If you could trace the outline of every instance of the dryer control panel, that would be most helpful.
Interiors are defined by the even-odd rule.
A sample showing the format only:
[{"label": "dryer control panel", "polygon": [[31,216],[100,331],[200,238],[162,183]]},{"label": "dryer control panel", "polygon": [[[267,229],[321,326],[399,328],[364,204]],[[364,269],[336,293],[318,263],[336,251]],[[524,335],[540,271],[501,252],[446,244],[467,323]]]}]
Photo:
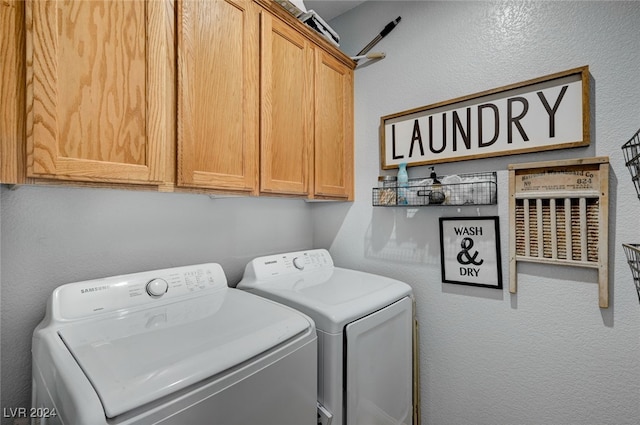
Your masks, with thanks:
[{"label": "dryer control panel", "polygon": [[257,280],[263,280],[278,276],[283,276],[312,271],[317,271],[321,269],[330,269],[334,267],[332,259],[328,251],[324,249],[302,251],[259,257],[251,261],[247,266],[245,273],[245,278],[250,275]]},{"label": "dryer control panel", "polygon": [[89,317],[93,315],[124,309],[158,305],[162,303],[171,302],[177,299],[191,296],[196,297],[201,295],[203,291],[219,290],[228,288],[225,274],[220,265],[215,263],[204,264],[164,269],[73,283],[60,286],[52,294],[49,306],[54,320],[70,320]]}]

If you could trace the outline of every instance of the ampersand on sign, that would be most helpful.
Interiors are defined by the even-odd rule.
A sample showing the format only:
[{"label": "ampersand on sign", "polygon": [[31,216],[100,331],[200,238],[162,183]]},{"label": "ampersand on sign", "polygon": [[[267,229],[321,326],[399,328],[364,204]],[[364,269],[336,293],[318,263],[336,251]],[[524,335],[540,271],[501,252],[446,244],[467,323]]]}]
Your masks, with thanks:
[{"label": "ampersand on sign", "polygon": [[469,251],[470,251],[474,245],[474,240],[466,236],[461,242],[462,251],[459,252],[457,256],[457,260],[459,264],[466,265],[472,264],[480,266],[479,265],[483,264],[484,260],[480,258],[479,262],[475,262],[480,252],[476,251],[472,256]]}]

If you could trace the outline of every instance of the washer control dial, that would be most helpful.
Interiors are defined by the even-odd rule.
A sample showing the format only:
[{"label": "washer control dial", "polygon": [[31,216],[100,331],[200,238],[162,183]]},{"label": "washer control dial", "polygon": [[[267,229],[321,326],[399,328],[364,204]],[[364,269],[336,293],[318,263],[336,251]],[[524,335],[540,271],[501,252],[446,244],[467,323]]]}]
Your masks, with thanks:
[{"label": "washer control dial", "polygon": [[151,297],[158,298],[165,294],[168,289],[168,283],[163,279],[159,278],[155,278],[150,281],[146,284],[146,291]]},{"label": "washer control dial", "polygon": [[293,265],[299,270],[304,270],[304,266],[305,267],[303,258],[297,257],[296,256],[293,260]]}]

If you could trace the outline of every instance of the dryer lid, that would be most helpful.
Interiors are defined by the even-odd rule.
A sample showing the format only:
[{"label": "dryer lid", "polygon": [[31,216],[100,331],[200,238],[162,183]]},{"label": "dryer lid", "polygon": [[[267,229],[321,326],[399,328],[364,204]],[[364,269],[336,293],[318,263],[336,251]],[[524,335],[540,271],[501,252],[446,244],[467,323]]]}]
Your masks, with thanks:
[{"label": "dryer lid", "polygon": [[58,333],[90,381],[101,399],[107,417],[111,418],[198,382],[221,373],[290,339],[311,327],[312,323],[307,318],[288,308],[239,290],[228,288],[196,298],[184,300],[159,307],[109,315],[95,320],[79,322],[62,327]]}]

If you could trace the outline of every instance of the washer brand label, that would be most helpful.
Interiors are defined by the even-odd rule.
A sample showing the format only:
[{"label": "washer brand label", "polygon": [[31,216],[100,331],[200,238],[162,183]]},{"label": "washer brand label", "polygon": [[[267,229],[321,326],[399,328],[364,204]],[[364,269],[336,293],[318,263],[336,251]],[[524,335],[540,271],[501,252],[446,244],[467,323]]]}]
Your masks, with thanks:
[{"label": "washer brand label", "polygon": [[273,261],[268,261],[264,263],[266,265],[277,264],[277,260],[271,260]]},{"label": "washer brand label", "polygon": [[96,287],[84,288],[80,290],[81,294],[93,293],[108,290],[110,286],[106,285],[101,285],[103,286],[94,286]]}]

